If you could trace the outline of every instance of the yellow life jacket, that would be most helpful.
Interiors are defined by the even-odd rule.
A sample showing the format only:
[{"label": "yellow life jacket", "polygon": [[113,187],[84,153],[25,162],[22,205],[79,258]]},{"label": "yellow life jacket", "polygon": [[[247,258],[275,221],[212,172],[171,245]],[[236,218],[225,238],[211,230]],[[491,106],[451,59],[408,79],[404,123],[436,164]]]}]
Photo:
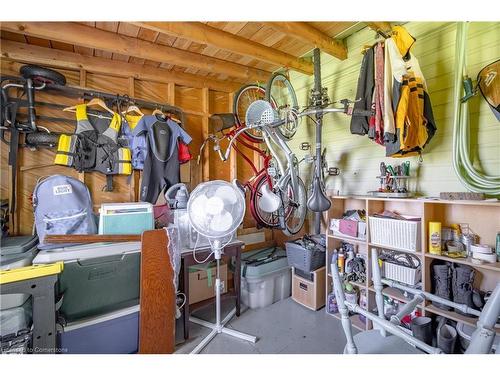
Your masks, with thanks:
[{"label": "yellow life jacket", "polygon": [[121,116],[115,112],[107,128],[101,132],[96,129],[88,119],[87,108],[87,104],[81,104],[76,106],[76,113],[77,125],[74,135],[60,135],[59,142],[54,163],[75,168],[79,171],[98,171],[107,175],[121,174],[130,175],[132,170],[130,148],[120,147],[118,143],[118,135],[121,125]]}]

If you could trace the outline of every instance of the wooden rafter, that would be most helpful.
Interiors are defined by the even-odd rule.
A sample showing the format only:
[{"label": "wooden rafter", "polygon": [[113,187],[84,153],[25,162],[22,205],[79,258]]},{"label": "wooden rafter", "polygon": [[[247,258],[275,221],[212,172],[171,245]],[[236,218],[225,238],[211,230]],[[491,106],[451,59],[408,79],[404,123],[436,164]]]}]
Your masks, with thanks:
[{"label": "wooden rafter", "polygon": [[227,81],[219,81],[191,74],[179,72],[172,72],[166,69],[156,68],[149,66],[129,63],[97,57],[82,56],[76,53],[63,51],[6,40],[1,40],[2,49],[0,57],[12,60],[74,70],[85,70],[89,72],[104,74],[113,76],[130,77],[143,80],[166,83],[174,83],[185,86],[200,88],[209,88],[220,91],[231,92],[239,88],[241,84]]},{"label": "wooden rafter", "polygon": [[1,24],[1,29],[12,32],[86,47],[104,50],[109,52],[171,64],[184,67],[193,68],[225,75],[249,81],[264,81],[268,79],[269,72],[262,70],[176,48],[158,44],[102,30],[96,28],[75,23],[55,22],[35,22],[31,23],[21,22],[6,22]]},{"label": "wooden rafter", "polygon": [[268,24],[272,27],[282,32],[306,43],[311,44],[325,52],[341,60],[347,59],[347,49],[343,42],[330,37],[306,22],[269,22]]},{"label": "wooden rafter", "polygon": [[387,32],[391,30],[391,26],[390,22],[382,21],[376,21],[372,22],[366,22],[366,23],[372,30],[377,31]]},{"label": "wooden rafter", "polygon": [[135,22],[135,26],[140,26],[147,29],[193,41],[199,43],[213,46],[228,51],[253,58],[268,63],[285,67],[307,74],[313,74],[313,64],[309,62],[289,54],[234,34],[210,26],[199,22]]}]

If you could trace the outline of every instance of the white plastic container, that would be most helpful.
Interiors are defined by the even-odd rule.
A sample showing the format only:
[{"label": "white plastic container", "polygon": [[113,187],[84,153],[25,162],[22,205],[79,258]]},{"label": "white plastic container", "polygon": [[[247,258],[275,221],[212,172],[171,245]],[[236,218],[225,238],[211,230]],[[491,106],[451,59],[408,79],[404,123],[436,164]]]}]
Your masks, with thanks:
[{"label": "white plastic container", "polygon": [[287,266],[265,274],[255,277],[247,276],[242,278],[241,283],[241,291],[242,303],[253,309],[265,307],[291,296],[291,267]]},{"label": "white plastic container", "polygon": [[[469,345],[472,335],[476,328],[466,324],[462,322],[458,322],[456,328],[459,338],[460,345],[462,350],[465,351]],[[495,338],[494,342],[492,346],[492,353],[494,350],[495,354],[497,349],[500,345],[500,335],[497,334]]]},{"label": "white plastic container", "polygon": [[241,276],[241,291],[242,303],[253,309],[264,307],[291,296],[291,291],[292,277],[286,251],[280,248],[268,248],[242,253]]},{"label": "white plastic container", "polygon": [[420,251],[421,245],[421,221],[413,221],[399,220],[387,218],[382,218],[370,216],[369,218],[370,238],[370,242],[375,245],[386,246],[414,252]]}]

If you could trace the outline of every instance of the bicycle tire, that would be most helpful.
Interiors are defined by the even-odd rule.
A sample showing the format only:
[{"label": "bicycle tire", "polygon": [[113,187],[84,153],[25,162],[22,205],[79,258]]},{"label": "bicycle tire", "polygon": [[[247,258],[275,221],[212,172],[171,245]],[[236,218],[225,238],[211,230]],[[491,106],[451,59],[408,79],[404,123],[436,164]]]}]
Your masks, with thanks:
[{"label": "bicycle tire", "polygon": [[280,226],[279,218],[278,214],[271,213],[267,213],[263,211],[259,208],[258,201],[260,197],[259,193],[260,189],[267,181],[267,177],[264,173],[253,183],[253,187],[250,202],[250,207],[251,213],[258,225],[262,227],[271,228],[276,228]]},{"label": "bicycle tire", "polygon": [[[236,120],[239,126],[245,126],[245,115],[249,105],[254,101],[259,99],[264,100],[266,96],[265,93],[265,88],[257,84],[248,84],[243,86],[235,93],[233,103],[233,113],[235,114]],[[244,136],[252,142],[257,143],[263,142],[261,131],[257,129],[244,130]]]},{"label": "bicycle tire", "polygon": [[50,84],[57,84],[63,86],[66,84],[66,79],[64,75],[56,71],[51,69],[45,68],[35,65],[23,65],[20,69],[21,75],[26,79],[30,78],[36,81],[45,83]]},{"label": "bicycle tire", "polygon": [[58,133],[51,133],[39,131],[27,133],[25,139],[27,146],[38,147],[52,148],[57,146],[59,140],[60,134]]},{"label": "bicycle tire", "polygon": [[[266,96],[265,98],[268,102],[273,103],[281,119],[283,115],[279,112],[283,109],[293,109],[299,111],[298,102],[295,91],[291,83],[285,75],[281,73],[274,73],[267,83],[265,92]],[[297,130],[297,126],[292,125],[296,123],[291,121],[277,128],[281,134],[288,140],[292,139]]]},{"label": "bicycle tire", "polygon": [[[298,191],[299,197],[298,207],[285,207],[286,203],[289,199],[288,197],[284,197],[285,192],[281,192],[282,204],[282,212],[280,216],[281,220],[282,220],[281,224],[283,233],[288,236],[292,236],[298,233],[302,228],[304,224],[307,211],[307,194],[305,186],[301,178],[297,176],[298,185],[299,193]],[[287,191],[289,191],[288,187],[292,178],[288,174],[286,183],[284,185]],[[289,222],[290,219],[295,219],[294,223]],[[300,214],[295,215],[296,211]]]}]

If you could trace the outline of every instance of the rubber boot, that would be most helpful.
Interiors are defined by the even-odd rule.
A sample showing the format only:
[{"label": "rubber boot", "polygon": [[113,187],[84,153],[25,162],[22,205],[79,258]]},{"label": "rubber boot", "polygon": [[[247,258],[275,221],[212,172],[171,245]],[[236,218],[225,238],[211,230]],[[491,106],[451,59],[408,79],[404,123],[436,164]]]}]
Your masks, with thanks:
[{"label": "rubber boot", "polygon": [[[434,264],[432,268],[433,294],[444,299],[451,300],[451,291],[452,273],[451,268],[449,264]],[[433,302],[434,305],[444,310],[451,310],[451,308],[436,302]]]},{"label": "rubber boot", "polygon": [[457,332],[455,328],[451,325],[445,324],[446,320],[442,319],[438,325],[437,334],[437,346],[446,354],[450,354],[454,353],[457,336]]},{"label": "rubber boot", "polygon": [[416,317],[412,319],[410,324],[412,333],[414,337],[424,342],[429,345],[432,345],[433,336],[432,329],[432,319],[429,317]]},{"label": "rubber boot", "polygon": [[[475,306],[473,302],[473,287],[475,272],[473,268],[465,265],[457,265],[453,270],[452,291],[453,289],[453,301],[457,303],[465,304],[473,309]],[[458,310],[454,310],[463,315],[468,316],[472,316],[474,315],[466,314]]]}]

